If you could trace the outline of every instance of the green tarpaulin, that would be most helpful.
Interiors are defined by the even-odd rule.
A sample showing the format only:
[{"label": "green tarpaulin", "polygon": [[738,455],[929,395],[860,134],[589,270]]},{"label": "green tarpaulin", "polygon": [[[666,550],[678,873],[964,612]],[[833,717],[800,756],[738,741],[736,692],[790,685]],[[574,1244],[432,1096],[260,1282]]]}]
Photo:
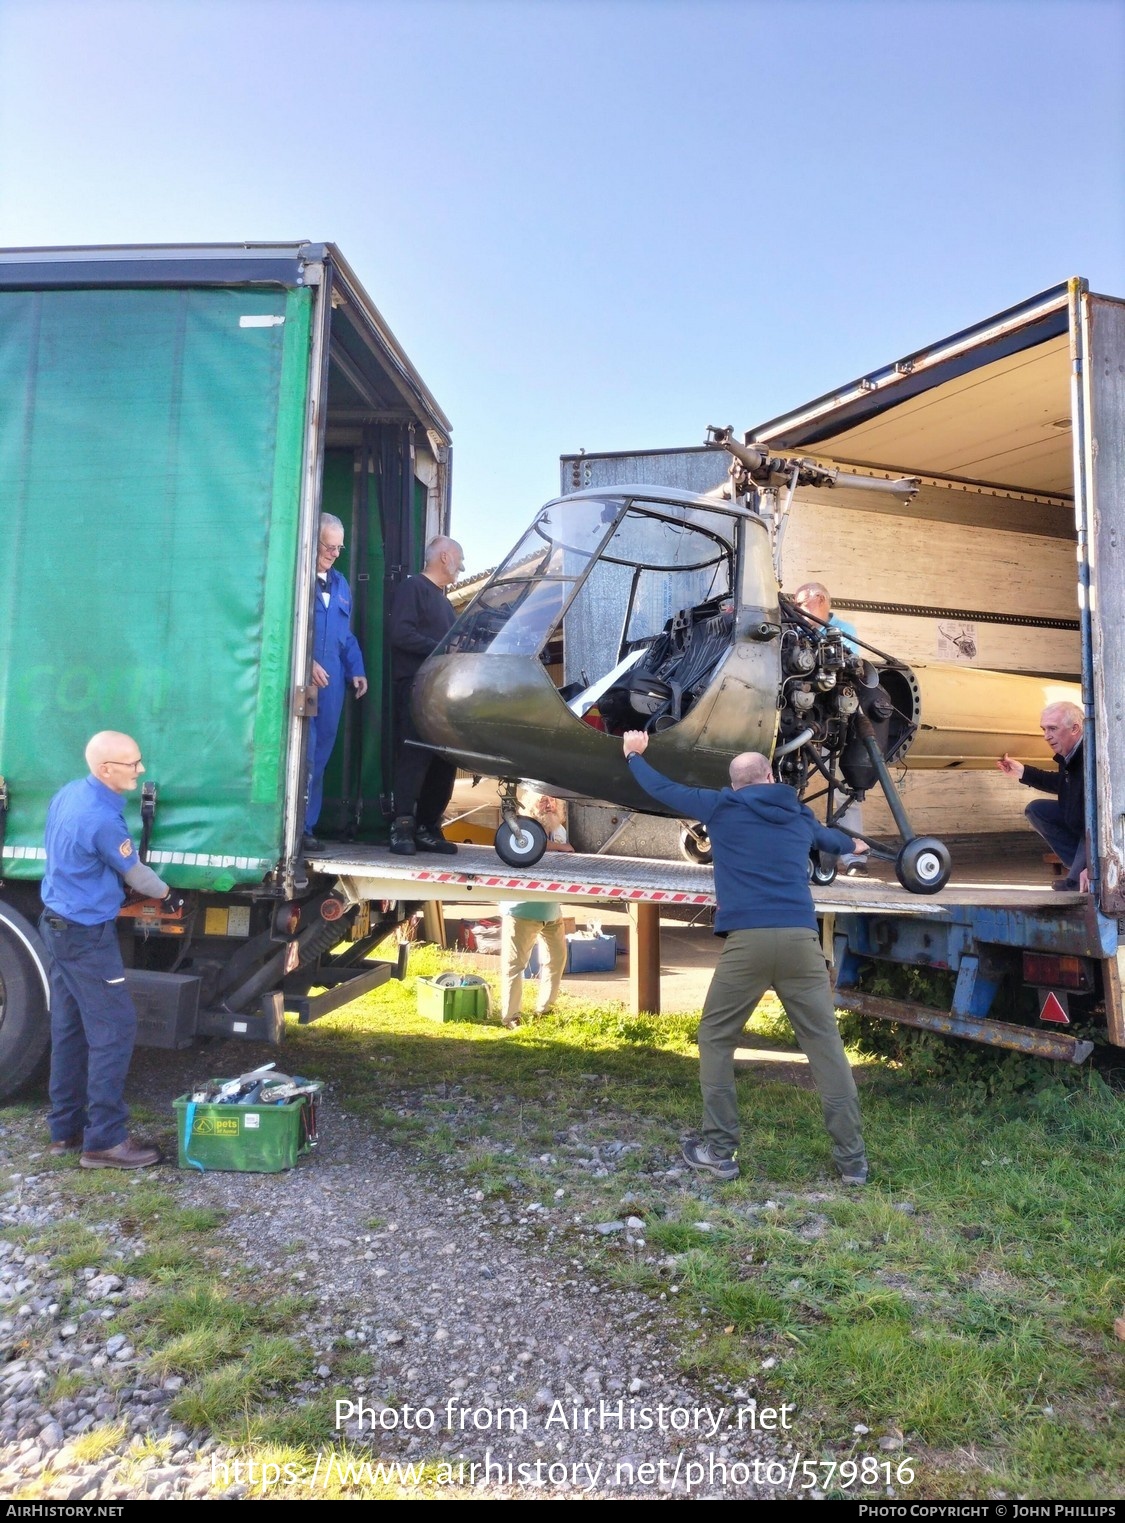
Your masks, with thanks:
[{"label": "green tarpaulin", "polygon": [[[222,889],[259,880],[277,859],[281,843],[300,476],[307,379],[311,291],[199,288],[0,293],[0,769],[11,794],[2,872],[9,877],[40,877],[44,818],[50,797],[63,782],[84,772],[84,743],[99,728],[123,729],[136,737],[159,798],[150,860],[175,886]],[[139,830],[137,794],[127,804],[127,816]]]}]

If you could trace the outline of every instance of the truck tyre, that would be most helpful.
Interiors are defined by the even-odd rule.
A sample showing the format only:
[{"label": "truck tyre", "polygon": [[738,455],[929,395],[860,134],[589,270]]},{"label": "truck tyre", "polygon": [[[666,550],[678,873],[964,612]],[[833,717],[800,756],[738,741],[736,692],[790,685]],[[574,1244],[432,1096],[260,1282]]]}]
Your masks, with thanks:
[{"label": "truck tyre", "polygon": [[900,884],[911,893],[931,895],[940,891],[948,881],[951,871],[950,853],[944,843],[934,838],[916,837],[904,846],[896,859],[895,870]]},{"label": "truck tyre", "polygon": [[10,1099],[36,1076],[46,1061],[50,1046],[49,1008],[46,981],[46,959],[39,946],[39,939],[30,923],[8,906],[0,904],[0,1100]]},{"label": "truck tyre", "polygon": [[535,865],[545,853],[547,841],[546,831],[539,821],[524,815],[518,815],[510,825],[508,821],[502,822],[495,836],[495,850],[505,863],[513,867],[523,867]]}]

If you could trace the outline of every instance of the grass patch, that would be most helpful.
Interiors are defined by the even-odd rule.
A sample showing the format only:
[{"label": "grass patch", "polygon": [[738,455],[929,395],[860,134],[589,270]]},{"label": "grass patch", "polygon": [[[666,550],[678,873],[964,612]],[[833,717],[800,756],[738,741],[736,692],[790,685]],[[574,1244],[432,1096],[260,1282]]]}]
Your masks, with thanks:
[{"label": "grass patch", "polygon": [[126,1431],[126,1426],[124,1422],[102,1424],[91,1428],[73,1440],[71,1446],[75,1463],[81,1464],[93,1463],[114,1452],[123,1441]]},{"label": "grass patch", "polygon": [[310,1357],[288,1338],[280,1335],[254,1335],[248,1340],[242,1357],[220,1365],[178,1393],[171,1405],[170,1412],[174,1420],[227,1437],[242,1433],[247,1415],[272,1392],[306,1377],[311,1367]]}]

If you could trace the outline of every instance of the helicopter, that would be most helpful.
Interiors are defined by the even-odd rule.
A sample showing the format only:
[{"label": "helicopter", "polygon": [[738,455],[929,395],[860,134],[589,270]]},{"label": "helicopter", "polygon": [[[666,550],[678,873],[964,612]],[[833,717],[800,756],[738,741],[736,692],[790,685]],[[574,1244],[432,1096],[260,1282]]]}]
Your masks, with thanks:
[{"label": "helicopter", "polygon": [[[731,455],[729,490],[722,497],[636,484],[578,491],[548,502],[420,669],[411,701],[421,742],[471,774],[498,778],[501,818],[494,849],[510,867],[532,867],[547,848],[543,826],[520,810],[516,788],[522,781],[559,796],[596,798],[639,813],[667,812],[633,783],[618,738],[629,728],[650,733],[649,758],[660,771],[689,786],[723,788],[732,756],[751,749],[771,757],[776,777],[804,796],[818,783],[829,825],[876,785],[883,790],[902,842],[893,858],[899,882],[912,893],[935,894],[948,882],[952,863],[944,842],[914,834],[888,768],[907,753],[919,730],[920,690],[911,668],[806,613],[780,591],[781,554],[788,517],[796,488],[842,486],[911,500],[920,483],[851,474],[807,459],[776,457],[734,440],[733,429],[711,427],[706,443]],[[830,883],[836,867],[812,858],[813,881]],[[700,858],[706,853],[706,838],[694,827]]]}]

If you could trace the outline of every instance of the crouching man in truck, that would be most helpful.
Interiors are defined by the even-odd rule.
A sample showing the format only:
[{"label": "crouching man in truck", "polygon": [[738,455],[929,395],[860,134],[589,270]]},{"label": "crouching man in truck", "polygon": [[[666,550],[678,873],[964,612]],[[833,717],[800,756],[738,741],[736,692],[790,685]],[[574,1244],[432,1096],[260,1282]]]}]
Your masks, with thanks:
[{"label": "crouching man in truck", "polygon": [[1047,706],[1041,714],[1040,724],[1044,738],[1055,754],[1056,773],[1022,764],[1006,754],[996,763],[1001,772],[1029,787],[1055,795],[1055,800],[1035,800],[1026,807],[1025,816],[1032,827],[1067,867],[1067,875],[1052,882],[1052,888],[1059,891],[1088,891],[1088,884],[1084,788],[1083,733],[1084,715],[1075,703],[1064,701]]},{"label": "crouching man in truck", "polygon": [[138,1018],[127,987],[115,923],[124,898],[123,883],[142,896],[161,900],[167,912],[176,912],[184,903],[138,856],[124,818],[121,796],[134,790],[144,769],[137,741],[120,732],[106,731],[94,735],[84,751],[90,775],[63,786],[49,805],[46,827],[46,866],[42,885],[43,913],[39,924],[51,962],[50,1154],[57,1156],[81,1150],[80,1165],[85,1168],[140,1168],[160,1162],[160,1151],[128,1138],[124,1087],[133,1049]]}]

